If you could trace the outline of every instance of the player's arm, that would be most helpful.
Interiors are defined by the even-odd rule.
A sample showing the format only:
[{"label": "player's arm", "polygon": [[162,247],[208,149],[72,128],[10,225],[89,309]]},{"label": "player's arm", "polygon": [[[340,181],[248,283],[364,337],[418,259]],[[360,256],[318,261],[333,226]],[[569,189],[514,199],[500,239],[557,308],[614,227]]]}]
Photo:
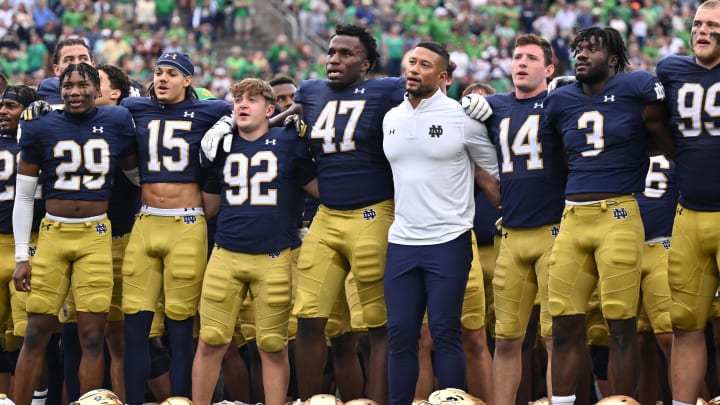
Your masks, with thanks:
[{"label": "player's arm", "polygon": [[302,105],[298,103],[293,103],[288,109],[274,116],[269,119],[269,127],[279,127],[285,125],[286,119],[294,115],[298,115],[298,120],[302,115]]},{"label": "player's arm", "polygon": [[203,192],[202,194],[204,211],[206,219],[210,219],[216,216],[219,212],[221,203],[220,194],[215,194],[207,192]]},{"label": "player's arm", "polygon": [[672,158],[675,154],[675,148],[674,141],[669,121],[669,113],[666,104],[662,102],[656,102],[645,105],[642,116],[644,124],[650,135],[649,144],[649,150],[659,150],[666,155]]},{"label": "player's arm", "polygon": [[319,199],[319,190],[317,178],[315,178],[303,186],[303,188],[307,194],[316,199]]},{"label": "player's arm", "polygon": [[31,164],[19,159],[16,180],[16,191],[13,212],[13,234],[15,242],[15,255],[16,267],[13,276],[13,280],[16,290],[21,291],[30,291],[30,285],[31,267],[29,263],[29,246],[33,216],[34,200],[35,192],[37,187],[40,168],[38,164]]},{"label": "player's arm", "polygon": [[118,166],[122,169],[125,176],[129,179],[132,184],[139,187],[140,185],[140,180],[137,154],[133,154],[128,156],[118,159]]},{"label": "player's arm", "polygon": [[478,166],[475,166],[474,180],[476,185],[482,190],[485,196],[492,205],[496,208],[500,208],[500,183],[496,177]]}]

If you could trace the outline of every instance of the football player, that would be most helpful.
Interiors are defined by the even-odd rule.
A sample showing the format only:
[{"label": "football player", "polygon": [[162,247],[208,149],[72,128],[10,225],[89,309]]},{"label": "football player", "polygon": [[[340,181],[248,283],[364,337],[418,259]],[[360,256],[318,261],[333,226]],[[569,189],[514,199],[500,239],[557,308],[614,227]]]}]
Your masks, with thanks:
[{"label": "football player", "polygon": [[[678,199],[678,189],[675,179],[675,162],[663,155],[659,154],[650,157],[650,164],[646,177],[644,191],[635,194],[640,211],[645,233],[641,273],[641,297],[642,313],[638,323],[638,331],[641,335],[640,345],[643,353],[651,353],[655,356],[654,351],[644,350],[644,344],[654,348],[659,347],[665,358],[666,364],[671,365],[672,328],[670,317],[671,302],[667,268],[673,222]],[[643,403],[654,402],[657,398],[657,369],[642,367],[638,398]],[[649,343],[648,340],[654,337],[658,345]],[[650,363],[643,358],[643,365]]]},{"label": "football player", "polygon": [[[136,168],[134,141],[135,129],[129,111],[119,107],[96,108],[95,100],[99,92],[100,80],[96,69],[84,62],[68,66],[60,75],[59,82],[65,104],[64,110],[54,111],[36,120],[25,122],[20,143],[21,155],[18,165],[13,223],[16,251],[15,288],[29,293],[27,299],[28,327],[16,370],[23,378],[15,379],[14,390],[16,404],[30,404],[34,385],[41,372],[47,344],[58,325],[57,315],[70,285],[75,293],[82,358],[79,370],[80,388],[84,392],[102,385],[103,354],[104,327],[110,304],[113,281],[112,270],[111,227],[106,212],[116,165],[128,170]],[[32,201],[41,171],[43,180],[47,214],[41,224],[38,242],[38,252],[30,268],[27,252],[32,216]],[[54,128],[49,134],[47,128]]]},{"label": "football player", "polygon": [[710,0],[698,6],[691,28],[691,48],[694,55],[682,56],[671,56],[660,61],[656,69],[658,77],[665,87],[677,153],[675,157],[677,182],[680,194],[672,232],[672,243],[669,253],[668,276],[672,300],[671,317],[673,328],[672,367],[673,404],[694,403],[700,394],[707,363],[704,331],[713,298],[718,290],[718,251],[720,247],[720,192],[715,175],[715,163],[720,157],[720,141],[716,136],[720,118],[715,112],[718,101],[720,58],[720,1]]},{"label": "football player", "polygon": [[270,85],[260,79],[245,79],[233,86],[231,90],[235,98],[234,111],[238,133],[228,154],[216,160],[210,170],[204,201],[210,215],[219,210],[216,243],[204,278],[200,310],[200,338],[193,368],[193,400],[196,404],[209,405],[219,372],[221,360],[231,340],[240,306],[246,294],[252,294],[255,319],[256,339],[263,365],[262,370],[266,405],[285,404],[289,378],[287,343],[287,329],[291,304],[291,234],[286,230],[297,221],[293,208],[297,200],[295,191],[296,185],[302,185],[305,191],[317,196],[314,166],[305,142],[293,128],[269,128],[268,119],[274,111],[275,96]]},{"label": "football player", "polygon": [[50,104],[54,108],[63,108],[64,104],[61,95],[61,91],[58,78],[61,72],[70,64],[85,63],[95,66],[95,61],[92,52],[83,38],[73,37],[59,40],[53,52],[53,68],[54,76],[42,80],[38,87],[38,94],[40,99]]},{"label": "football player", "polygon": [[167,51],[158,58],[149,90],[150,98],[129,97],[120,103],[129,109],[136,124],[142,206],[133,226],[126,250],[122,269],[123,279],[123,297],[122,308],[125,315],[125,376],[126,402],[131,405],[144,404],[146,382],[150,366],[147,338],[159,296],[164,292],[166,321],[166,329],[169,336],[171,358],[170,363],[171,395],[190,396],[192,359],[194,350],[193,337],[193,322],[200,296],[200,290],[207,257],[207,228],[203,211],[200,185],[202,174],[197,157],[202,136],[220,117],[231,114],[231,108],[226,102],[215,100],[199,101],[191,85],[194,67],[189,57],[178,51]]},{"label": "football player", "polygon": [[672,141],[667,121],[662,84],[647,71],[624,72],[628,64],[626,47],[619,32],[612,28],[593,27],[579,32],[571,45],[574,54],[576,82],[553,91],[543,102],[545,111],[543,126],[555,131],[562,137],[568,158],[568,174],[565,192],[566,205],[562,215],[560,230],[551,252],[548,288],[548,306],[553,323],[552,380],[552,404],[574,404],[579,370],[586,354],[583,342],[586,305],[593,290],[599,281],[602,311],[610,332],[610,374],[617,394],[635,395],[638,383],[640,358],[636,327],[644,233],[638,206],[633,194],[643,190],[649,162],[646,153],[649,137],[666,148],[671,149]]},{"label": "football player", "polygon": [[[139,208],[139,188],[123,173],[117,171],[113,179],[112,194],[108,209],[108,217],[112,225],[113,275],[114,279],[112,300],[105,332],[106,341],[111,360],[110,365],[111,383],[115,393],[121,398],[125,397],[123,374],[124,328],[123,315],[121,310],[122,290],[122,263],[134,217]],[[71,289],[59,316],[62,323],[62,334],[65,382],[68,397],[71,401],[78,398],[80,394],[79,382],[77,378],[77,370],[81,356],[78,338],[73,294]],[[114,65],[101,64],[96,66],[100,77],[100,91],[96,102],[96,106],[116,105],[130,94],[131,83],[126,73]],[[137,180],[137,172],[131,175]]]},{"label": "football player", "polygon": [[515,92],[492,95],[486,98],[493,110],[493,114],[486,122],[489,134],[496,148],[500,169],[502,218],[502,239],[493,279],[496,345],[493,364],[494,400],[496,404],[514,403],[522,377],[522,345],[536,296],[540,295],[541,317],[541,335],[549,347],[551,335],[551,321],[547,311],[547,280],[549,255],[558,232],[563,207],[566,172],[561,140],[550,130],[541,130],[548,78],[553,76],[552,49],[549,43],[539,36],[528,34],[516,38],[512,62],[512,76]]},{"label": "football player", "polygon": [[[28,86],[8,86],[0,99],[0,256],[7,258],[12,257],[14,250],[14,246],[12,222],[12,214],[15,192],[16,163],[20,149],[17,138],[21,114],[25,108],[38,99],[35,90]],[[20,345],[24,337],[27,324],[27,315],[25,307],[26,293],[15,290],[12,280],[14,268],[12,261],[6,260],[0,262],[0,275],[3,285],[9,287],[0,289],[0,320],[4,321],[10,317],[11,333],[17,337]],[[28,254],[31,260],[35,252],[40,221],[44,214],[44,204],[41,200],[41,192],[36,195]]]}]

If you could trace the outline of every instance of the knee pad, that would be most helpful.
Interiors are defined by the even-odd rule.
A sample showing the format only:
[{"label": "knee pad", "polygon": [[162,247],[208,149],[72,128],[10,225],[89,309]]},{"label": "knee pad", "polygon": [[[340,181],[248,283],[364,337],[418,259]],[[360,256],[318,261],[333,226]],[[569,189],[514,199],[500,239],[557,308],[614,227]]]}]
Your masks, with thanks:
[{"label": "knee pad", "polygon": [[219,346],[225,344],[229,341],[224,335],[223,331],[215,327],[206,327],[201,330],[200,335],[201,339],[207,344],[213,346]]},{"label": "knee pad", "polygon": [[592,346],[607,346],[609,338],[609,331],[607,326],[604,322],[588,324],[586,329],[587,337],[587,343]]},{"label": "knee pad", "polygon": [[258,337],[257,342],[259,348],[268,353],[273,353],[278,352],[284,349],[287,345],[287,338],[278,334],[269,334],[264,336]]},{"label": "knee pad", "polygon": [[678,301],[674,301],[671,306],[670,315],[673,326],[679,329],[688,331],[702,329],[704,326],[704,322],[702,325],[698,325],[698,316],[693,309]]},{"label": "knee pad", "polygon": [[354,256],[355,254],[354,263],[355,267],[353,272],[357,282],[364,283],[371,283],[381,280],[384,274],[384,266],[380,259],[380,255],[378,253],[378,244],[367,241],[359,244],[355,247]]},{"label": "knee pad", "polygon": [[350,331],[350,325],[342,319],[339,319],[332,317],[328,319],[325,329],[325,333],[327,338],[334,338],[342,335]]}]

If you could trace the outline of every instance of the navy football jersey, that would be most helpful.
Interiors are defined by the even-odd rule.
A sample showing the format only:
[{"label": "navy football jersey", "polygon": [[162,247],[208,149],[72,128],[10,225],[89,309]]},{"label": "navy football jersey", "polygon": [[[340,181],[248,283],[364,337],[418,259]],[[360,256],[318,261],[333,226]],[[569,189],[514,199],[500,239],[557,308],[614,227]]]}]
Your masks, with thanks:
[{"label": "navy football jersey", "polygon": [[[19,155],[20,147],[14,137],[10,137],[0,136],[0,234],[12,234],[12,214],[14,203],[17,160]],[[40,222],[45,214],[44,207],[44,203],[41,197],[41,189],[39,188],[35,198],[33,221],[31,229],[34,232],[38,231]]]},{"label": "navy football jersey", "polygon": [[499,212],[489,201],[483,192],[476,193],[474,198],[475,202],[475,215],[473,223],[473,229],[476,235],[477,243],[478,246],[489,246],[494,244],[494,236],[500,234],[495,224],[500,216]]},{"label": "navy football jersey", "polygon": [[98,107],[88,114],[73,114],[60,110],[55,110],[35,120],[23,122],[20,144],[21,150],[21,158],[26,162],[40,165],[40,181],[44,186],[44,198],[49,199],[58,199],[96,201],[106,201],[110,199],[112,183],[118,157],[124,157],[135,153],[135,130],[132,118],[128,110],[117,106]]},{"label": "navy football jersey", "polygon": [[343,210],[361,208],[393,197],[393,182],[391,170],[383,151],[382,121],[386,112],[403,101],[405,90],[404,78],[384,78],[367,80],[343,89],[336,89],[329,87],[326,80],[304,80],[293,98],[297,103],[302,104],[304,121],[309,125],[307,138],[317,165],[320,202],[330,208]]},{"label": "navy football jersey", "polygon": [[297,233],[296,219],[297,187],[306,184],[315,177],[314,165],[305,141],[297,137],[297,132],[290,128],[274,128],[255,141],[248,141],[235,134],[229,155],[222,153],[209,169],[205,192],[220,194],[221,203],[218,215],[215,241],[218,246],[236,252],[255,254],[276,252],[290,247],[292,235]]},{"label": "navy football jersey", "polygon": [[567,174],[562,142],[552,129],[542,124],[546,91],[537,96],[527,99],[517,99],[514,93],[497,94],[486,97],[494,112],[486,122],[489,135],[496,147],[500,172],[503,225],[510,228],[530,228],[559,222],[564,206],[564,193]]},{"label": "navy football jersey", "polygon": [[592,97],[585,95],[579,82],[564,86],[551,93],[545,100],[546,119],[543,125],[548,125],[562,135],[568,158],[569,173],[566,188],[566,195],[586,193],[608,193],[629,194],[643,190],[648,166],[647,152],[648,136],[641,114],[648,103],[664,101],[663,87],[655,77],[643,70],[613,75],[600,93]]},{"label": "navy football jersey", "polygon": [[224,101],[212,100],[187,100],[174,104],[162,104],[154,100],[136,97],[122,99],[121,105],[129,109],[137,126],[137,142],[140,177],[141,183],[201,183],[203,174],[199,158],[200,141],[207,130],[211,128],[221,117],[232,113],[232,107]]},{"label": "navy football jersey", "polygon": [[687,208],[700,211],[720,211],[720,179],[717,175],[717,168],[720,161],[720,95],[720,65],[709,70],[696,64],[693,56],[670,56],[660,61],[656,69],[657,75],[665,88],[667,104],[671,114],[671,123],[676,147],[675,162],[677,166],[676,176],[680,192],[680,203]]},{"label": "navy football jersey", "polygon": [[38,87],[37,92],[39,99],[43,100],[47,102],[55,109],[64,108],[64,102],[61,95],[60,87],[59,82],[59,78],[55,77],[51,77],[42,80]]},{"label": "navy football jersey", "polygon": [[678,190],[675,178],[675,162],[662,155],[649,157],[650,163],[646,178],[644,191],[635,194],[639,207],[645,231],[645,240],[650,240],[671,235],[678,198]]}]

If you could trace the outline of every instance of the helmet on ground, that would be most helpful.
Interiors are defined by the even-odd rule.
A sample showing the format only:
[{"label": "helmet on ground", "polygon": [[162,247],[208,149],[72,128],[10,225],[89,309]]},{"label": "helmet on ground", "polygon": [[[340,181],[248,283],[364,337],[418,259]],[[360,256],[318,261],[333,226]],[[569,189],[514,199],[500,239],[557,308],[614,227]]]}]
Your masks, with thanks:
[{"label": "helmet on ground", "polygon": [[641,405],[638,401],[631,397],[623,395],[613,395],[604,398],[597,402],[596,405]]},{"label": "helmet on ground", "polygon": [[117,395],[112,391],[105,389],[96,389],[87,392],[81,396],[76,402],[77,405],[123,405],[123,403]]},{"label": "helmet on ground", "polygon": [[456,404],[471,405],[469,404],[485,405],[485,402],[469,394],[462,390],[454,388],[448,388],[435,391],[429,396],[428,401],[429,402],[434,405],[447,405]]},{"label": "helmet on ground", "polygon": [[307,401],[303,402],[303,405],[344,405],[342,401],[341,401],[333,395],[327,394],[317,394],[310,397]]},{"label": "helmet on ground", "polygon": [[345,405],[379,405],[377,402],[371,399],[363,398],[358,398],[360,399],[355,399],[345,402]]},{"label": "helmet on ground", "polygon": [[720,405],[720,396],[718,396],[713,398],[706,402],[709,403],[711,405]]},{"label": "helmet on ground", "polygon": [[191,400],[189,398],[180,396],[172,396],[174,397],[169,397],[160,403],[160,405],[191,405],[193,404]]},{"label": "helmet on ground", "polygon": [[0,405],[15,405],[15,403],[9,398],[8,398],[7,394],[3,393],[0,393]]}]

